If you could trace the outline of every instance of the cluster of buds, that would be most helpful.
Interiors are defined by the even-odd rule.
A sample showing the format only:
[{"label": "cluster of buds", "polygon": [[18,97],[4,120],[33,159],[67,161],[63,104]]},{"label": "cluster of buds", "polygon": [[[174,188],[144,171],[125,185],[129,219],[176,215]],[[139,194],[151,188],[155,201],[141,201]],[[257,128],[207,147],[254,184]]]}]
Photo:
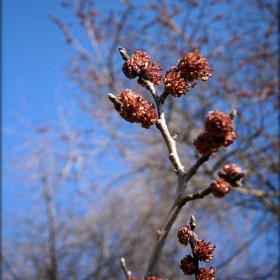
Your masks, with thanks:
[{"label": "cluster of buds", "polygon": [[230,186],[233,187],[240,187],[242,184],[243,179],[246,174],[246,171],[243,171],[241,168],[234,164],[225,164],[222,169],[219,170],[217,174],[218,174],[219,178],[211,183],[210,185],[213,195],[217,198],[219,198],[223,197],[227,194],[228,194],[230,190]]},{"label": "cluster of buds", "polygon": [[215,245],[211,246],[208,246],[212,243],[210,242],[206,243],[204,239],[199,239],[196,243],[194,250],[194,251],[196,255],[200,261],[208,262],[208,261],[212,260],[213,256],[213,252],[216,247]]},{"label": "cluster of buds", "polygon": [[184,57],[179,60],[176,68],[174,66],[167,71],[164,80],[164,92],[171,94],[175,97],[179,97],[186,94],[191,88],[195,86],[196,83],[195,80],[200,79],[203,81],[207,81],[212,75],[207,72],[213,70],[209,67],[207,67],[207,63],[197,49],[194,53],[189,53]]},{"label": "cluster of buds", "polygon": [[232,144],[236,136],[234,131],[234,127],[232,122],[232,118],[228,115],[218,111],[219,110],[214,110],[216,111],[211,111],[206,119],[205,124],[205,131],[201,132],[199,136],[195,139],[193,143],[197,150],[201,154],[209,154],[213,152],[217,152],[218,149],[223,146],[226,147]]},{"label": "cluster of buds", "polygon": [[199,273],[196,279],[197,280],[214,280],[215,278],[215,273],[216,269],[215,268],[211,266],[209,269],[203,268],[199,269]]},{"label": "cluster of buds", "polygon": [[113,101],[115,104],[115,108],[125,120],[132,123],[136,122],[137,123],[141,123],[142,127],[148,129],[152,125],[156,123],[157,114],[154,105],[150,102],[146,101],[140,94],[136,94],[129,89],[127,89],[118,95]]},{"label": "cluster of buds", "polygon": [[185,275],[191,275],[196,274],[196,279],[205,280],[214,280],[215,276],[215,268],[211,267],[209,270],[205,268],[199,269],[198,265],[198,261],[207,262],[213,259],[213,253],[216,247],[216,245],[210,246],[211,242],[207,243],[204,239],[198,239],[198,238],[194,231],[195,227],[195,218],[191,215],[190,223],[189,225],[185,225],[179,228],[177,235],[179,241],[182,245],[186,246],[190,243],[192,251],[193,256],[187,255],[181,259],[180,267]]},{"label": "cluster of buds", "polygon": [[198,241],[197,236],[191,229],[190,225],[185,225],[181,227],[180,227],[177,234],[178,240],[182,245],[187,246],[190,241],[192,242],[196,242]]},{"label": "cluster of buds", "polygon": [[[162,78],[162,74],[160,73],[156,73],[161,70],[162,70],[162,68],[158,62],[155,63],[151,61],[151,57],[145,52],[137,51],[135,51],[131,58],[127,59],[123,65],[122,70],[126,77],[130,79],[133,79],[138,76],[142,77],[146,80],[150,81],[153,85],[157,86],[159,85]],[[145,84],[141,78],[138,78],[138,83],[143,86],[145,86]]]}]

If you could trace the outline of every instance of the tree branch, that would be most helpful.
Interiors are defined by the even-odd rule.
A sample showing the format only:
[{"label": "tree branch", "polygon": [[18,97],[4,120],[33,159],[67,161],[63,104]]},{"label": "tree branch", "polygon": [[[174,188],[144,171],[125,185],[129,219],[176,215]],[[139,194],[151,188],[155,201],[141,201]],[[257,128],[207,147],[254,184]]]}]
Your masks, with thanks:
[{"label": "tree branch", "polygon": [[180,197],[180,199],[184,204],[189,201],[191,201],[197,199],[201,199],[210,194],[211,192],[212,194],[212,190],[210,186],[205,189],[204,189],[192,194],[189,194],[183,197]]},{"label": "tree branch", "polygon": [[176,174],[178,171],[184,172],[184,167],[181,163],[177,152],[176,143],[175,139],[171,136],[167,127],[164,116],[164,114],[162,111],[161,118],[157,120],[156,126],[160,131],[167,146],[169,153],[169,158],[175,169]]},{"label": "tree branch", "polygon": [[152,276],[156,274],[157,268],[159,261],[160,256],[165,243],[167,237],[171,228],[175,221],[181,209],[184,205],[180,200],[176,199],[173,204],[169,213],[164,223],[163,227],[159,230],[157,232],[157,238],[153,248],[152,255],[151,255],[147,270],[146,271],[145,278],[149,277],[147,276]]}]

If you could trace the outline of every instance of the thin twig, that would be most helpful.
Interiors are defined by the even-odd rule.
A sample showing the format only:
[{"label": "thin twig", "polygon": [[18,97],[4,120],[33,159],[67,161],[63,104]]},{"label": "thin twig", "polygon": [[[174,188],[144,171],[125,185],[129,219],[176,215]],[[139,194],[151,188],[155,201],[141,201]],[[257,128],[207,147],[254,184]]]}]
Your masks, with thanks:
[{"label": "thin twig", "polygon": [[173,204],[171,209],[169,213],[161,230],[158,230],[157,234],[157,238],[153,248],[152,254],[146,271],[145,278],[145,279],[149,276],[153,276],[156,274],[157,268],[159,261],[160,256],[166,240],[171,228],[175,221],[181,209],[184,205],[181,201],[176,199]]},{"label": "thin twig", "polygon": [[[196,243],[195,241],[191,239],[190,242],[190,244],[193,256],[195,271],[195,276],[198,276],[199,272],[199,259],[195,253],[195,247]],[[195,235],[195,233],[196,221],[194,216],[192,215],[190,219],[190,222],[189,222],[191,229]]]},{"label": "thin twig", "polygon": [[125,259],[123,258],[120,259],[121,265],[121,266],[124,272],[127,279],[129,279],[131,276],[131,271],[127,270],[126,263],[125,264]]},{"label": "thin twig", "polygon": [[167,146],[169,153],[169,158],[175,169],[175,172],[180,172],[178,171],[184,172],[184,167],[181,163],[179,158],[176,146],[176,142],[174,138],[171,135],[167,127],[164,116],[164,113],[162,112],[161,118],[157,120],[156,126],[160,131]]},{"label": "thin twig", "polygon": [[211,187],[210,186],[205,189],[204,189],[192,194],[189,194],[183,197],[180,197],[180,199],[184,204],[189,201],[191,201],[197,199],[201,199],[210,194],[212,191]]},{"label": "thin twig", "polygon": [[210,154],[202,155],[192,167],[186,172],[185,179],[187,181],[189,181],[193,175],[195,175],[199,167],[210,158],[211,154],[210,152]]}]

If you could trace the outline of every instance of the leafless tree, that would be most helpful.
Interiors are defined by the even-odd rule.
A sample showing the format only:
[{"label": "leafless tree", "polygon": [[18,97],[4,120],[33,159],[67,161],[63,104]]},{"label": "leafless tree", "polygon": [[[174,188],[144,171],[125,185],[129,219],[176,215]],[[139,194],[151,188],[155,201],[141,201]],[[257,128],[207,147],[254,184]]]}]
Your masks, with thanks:
[{"label": "leafless tree", "polygon": [[[80,137],[72,136],[69,145],[78,142],[83,151],[78,153],[81,159],[87,158],[86,169],[95,171],[102,166],[106,171],[91,182],[86,178],[90,173],[84,174],[82,168],[73,173],[79,177],[70,183],[67,189],[60,187],[61,177],[69,159],[77,159],[69,150],[65,152],[59,144],[63,139],[48,144],[44,139],[38,151],[31,150],[30,173],[41,187],[41,193],[33,198],[43,202],[45,211],[39,217],[46,217],[39,222],[30,217],[30,224],[37,244],[21,242],[17,262],[12,254],[5,255],[6,271],[11,271],[21,279],[113,279],[125,278],[119,260],[124,257],[127,265],[133,276],[143,277],[148,265],[158,230],[163,228],[173,201],[176,208],[178,194],[176,174],[184,165],[186,174],[193,174],[193,165],[198,162],[199,170],[189,181],[185,200],[187,201],[165,240],[156,275],[170,279],[186,279],[180,268],[180,260],[187,252],[177,241],[178,227],[188,223],[191,215],[196,217],[198,235],[217,245],[212,262],[217,269],[215,279],[277,279],[278,253],[274,250],[278,241],[279,201],[278,181],[279,177],[279,142],[278,138],[279,76],[279,12],[276,1],[194,1],[157,1],[145,6],[125,0],[119,10],[106,12],[96,9],[92,1],[65,1],[61,3],[76,15],[82,32],[72,35],[70,26],[54,16],[49,17],[61,29],[74,52],[67,68],[71,79],[76,82],[87,95],[79,96],[78,101],[82,108],[91,118],[93,130],[89,134],[90,142],[83,138],[85,131],[81,132]],[[170,135],[165,135],[162,128],[157,125],[162,134],[153,126],[147,131],[139,125],[126,123],[114,109],[107,96],[108,92],[116,96],[129,87],[153,103],[152,95],[134,80],[128,80],[122,73],[123,60],[119,53],[119,47],[125,47],[129,57],[137,50],[146,52],[161,63],[164,72],[176,64],[178,60],[197,49],[207,58],[213,77],[204,83],[200,82],[184,96],[178,99],[168,95],[163,106],[164,112]],[[209,112],[216,109],[228,113],[233,109],[238,110],[234,122],[237,139],[230,147],[222,149],[208,157],[200,157],[193,145],[193,141],[203,129],[204,122]],[[248,171],[242,187],[234,188],[226,198],[216,199],[211,195],[201,199],[192,201],[192,194],[206,191],[211,182],[217,179],[217,171],[228,162],[236,163]],[[167,151],[165,143],[172,143],[169,137],[175,136],[179,160],[169,157],[173,148]],[[79,197],[79,203],[70,200],[77,196],[75,184],[82,185],[85,179],[88,183]],[[54,147],[58,150],[56,156],[49,157],[49,165],[44,154]],[[69,192],[69,202],[56,198]],[[28,265],[17,267],[24,258],[29,261]],[[157,93],[164,92],[163,83],[157,87]],[[34,166],[38,167],[39,173],[35,177]],[[61,210],[66,205],[72,209]],[[94,154],[86,158],[88,151]],[[67,176],[62,178],[65,185]]]}]

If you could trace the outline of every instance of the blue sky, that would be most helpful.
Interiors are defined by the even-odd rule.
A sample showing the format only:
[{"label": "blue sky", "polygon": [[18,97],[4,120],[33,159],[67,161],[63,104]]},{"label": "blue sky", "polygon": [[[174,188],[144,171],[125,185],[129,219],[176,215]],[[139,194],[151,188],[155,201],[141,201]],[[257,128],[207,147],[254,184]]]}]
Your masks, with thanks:
[{"label": "blue sky", "polygon": [[[66,22],[71,22],[73,18],[69,10],[61,8],[60,1],[27,0],[23,1],[3,0],[2,3],[2,175],[2,205],[4,212],[16,206],[12,195],[14,187],[20,187],[11,185],[10,159],[14,158],[13,153],[17,146],[21,145],[22,141],[21,135],[18,131],[25,132],[27,122],[34,126],[38,126],[56,122],[57,118],[57,99],[62,100],[67,104],[67,99],[71,98],[70,89],[71,85],[63,69],[68,59],[66,46],[64,37],[58,27],[46,17],[50,14],[62,19]],[[103,9],[107,6],[110,1],[102,1]],[[9,133],[12,128],[17,133]]]},{"label": "blue sky", "polygon": [[[9,127],[14,125],[22,116],[31,121],[42,120],[42,116],[48,117],[54,114],[54,95],[58,88],[64,90],[67,83],[66,77],[62,70],[65,63],[66,59],[62,51],[64,40],[59,30],[47,17],[48,14],[56,14],[54,15],[65,17],[67,11],[60,8],[59,1],[14,1],[4,0],[2,3],[2,120],[4,127]],[[3,139],[3,146],[4,150],[16,141],[4,132]]]},{"label": "blue sky", "polygon": [[[38,124],[50,118],[55,118],[56,112],[55,95],[58,94],[67,98],[69,96],[69,82],[63,70],[67,60],[67,49],[63,35],[56,25],[51,22],[47,17],[50,14],[61,19],[66,22],[70,22],[74,19],[69,10],[61,8],[60,1],[28,0],[23,1],[7,0],[2,0],[2,122],[4,127],[9,127],[14,125],[22,117]],[[107,0],[103,1],[97,1],[96,7],[104,9],[114,8],[120,6],[120,0],[112,1]],[[4,133],[2,137],[3,150],[6,150],[16,143],[16,138]]]},{"label": "blue sky", "polygon": [[[58,102],[61,101],[66,104],[72,96],[71,91],[72,84],[64,71],[66,63],[69,58],[69,49],[62,33],[55,24],[48,19],[48,15],[52,15],[61,19],[65,22],[77,22],[69,9],[65,9],[60,6],[60,1],[30,0],[21,1],[9,0],[2,0],[2,7],[2,127],[2,206],[5,212],[16,201],[11,201],[13,189],[19,187],[11,182],[12,176],[10,172],[11,162],[15,155],[14,151],[22,144],[21,132],[26,132],[26,124],[37,127],[55,123],[58,119],[57,112]],[[120,7],[120,0],[113,1],[106,0],[97,2],[96,8],[106,9]],[[83,38],[83,34],[74,34]],[[140,2],[148,2],[146,0]]]}]

